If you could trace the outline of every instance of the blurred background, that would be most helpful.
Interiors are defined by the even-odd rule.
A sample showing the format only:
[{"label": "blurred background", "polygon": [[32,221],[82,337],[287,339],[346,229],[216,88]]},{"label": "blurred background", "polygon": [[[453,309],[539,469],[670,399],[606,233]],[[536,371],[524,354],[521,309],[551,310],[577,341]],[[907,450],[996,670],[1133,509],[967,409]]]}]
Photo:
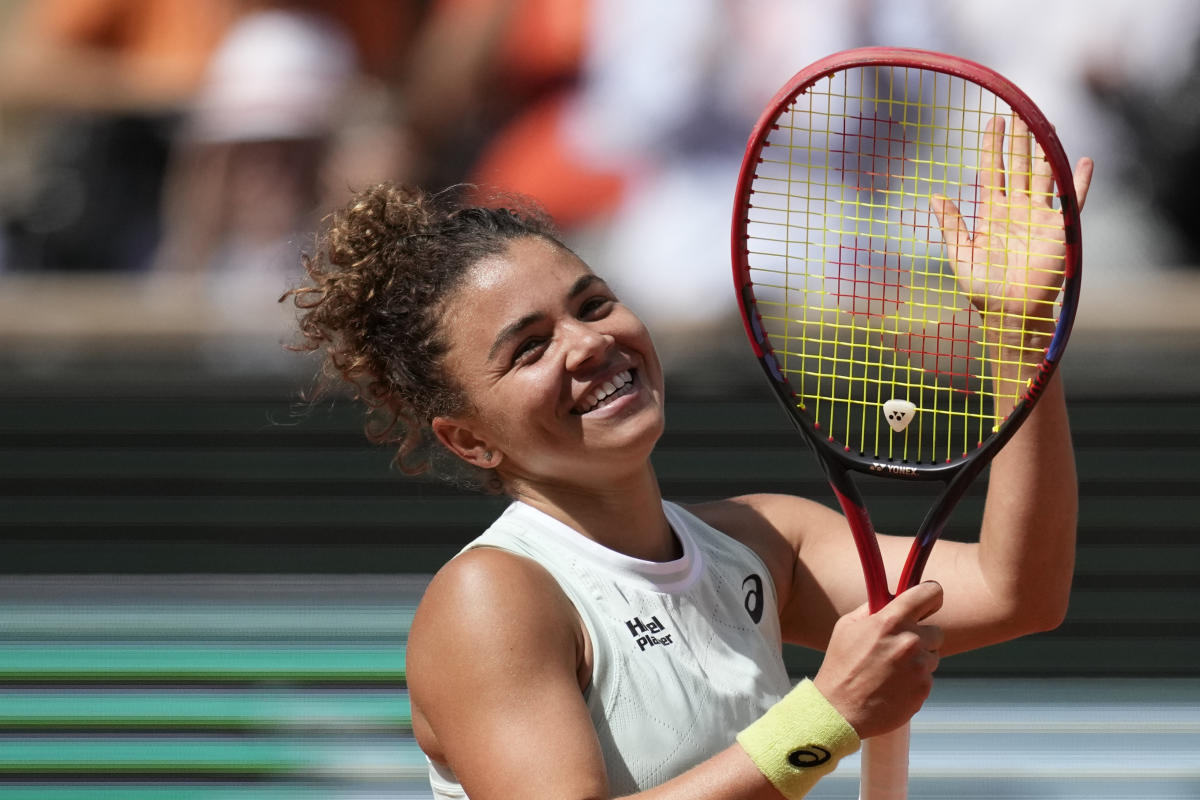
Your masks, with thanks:
[{"label": "blurred background", "polygon": [[[1094,156],[1098,167],[1084,217],[1085,289],[1066,366],[1082,491],[1079,567],[1069,619],[1058,631],[946,660],[932,700],[914,723],[913,797],[1200,798],[1200,369],[1200,5],[1188,0],[908,0],[295,0],[0,0],[0,794],[7,798],[428,798],[423,761],[411,739],[403,670],[406,627],[428,576],[497,514],[498,502],[388,471],[389,454],[366,446],[357,412],[346,402],[300,403],[316,363],[286,350],[292,314],[276,300],[294,282],[319,220],[357,188],[385,178],[438,187],[465,181],[536,196],[557,219],[567,240],[649,321],[668,367],[672,406],[656,464],[667,496],[685,501],[752,491],[790,491],[829,501],[827,487],[750,363],[729,294],[728,218],[741,151],[761,106],[801,66],[839,49],[876,43],[943,50],[988,64],[1025,89],[1055,123],[1070,157]],[[880,529],[911,531],[929,502],[882,482],[865,487]],[[856,762],[849,762],[813,796],[854,797]],[[978,491],[958,511],[952,536],[970,537],[981,507]],[[817,657],[796,649],[787,655],[794,676],[816,670]]]}]

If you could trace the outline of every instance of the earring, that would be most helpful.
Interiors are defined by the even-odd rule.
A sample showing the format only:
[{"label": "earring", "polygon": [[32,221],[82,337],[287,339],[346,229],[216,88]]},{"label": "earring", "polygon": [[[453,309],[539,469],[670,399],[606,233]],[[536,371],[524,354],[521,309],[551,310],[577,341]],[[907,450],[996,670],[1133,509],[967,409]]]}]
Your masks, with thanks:
[{"label": "earring", "polygon": [[492,462],[493,455],[492,451],[486,451],[484,454],[485,460],[490,465],[491,460]]}]

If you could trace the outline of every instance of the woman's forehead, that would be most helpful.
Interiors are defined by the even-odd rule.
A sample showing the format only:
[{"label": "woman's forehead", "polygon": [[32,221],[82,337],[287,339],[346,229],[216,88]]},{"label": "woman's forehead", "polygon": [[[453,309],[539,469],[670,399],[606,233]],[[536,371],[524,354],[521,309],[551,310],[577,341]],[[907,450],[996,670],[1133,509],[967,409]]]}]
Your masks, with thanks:
[{"label": "woman's forehead", "polygon": [[450,325],[451,351],[479,353],[489,358],[516,332],[557,313],[580,291],[583,283],[599,280],[582,260],[565,248],[540,238],[515,240],[504,253],[480,259],[444,306],[444,324]]},{"label": "woman's forehead", "polygon": [[528,290],[560,281],[570,284],[585,274],[591,274],[590,268],[571,251],[553,242],[537,237],[526,237],[511,242],[504,252],[480,259],[471,269],[462,287],[476,293],[486,293],[516,288]]}]

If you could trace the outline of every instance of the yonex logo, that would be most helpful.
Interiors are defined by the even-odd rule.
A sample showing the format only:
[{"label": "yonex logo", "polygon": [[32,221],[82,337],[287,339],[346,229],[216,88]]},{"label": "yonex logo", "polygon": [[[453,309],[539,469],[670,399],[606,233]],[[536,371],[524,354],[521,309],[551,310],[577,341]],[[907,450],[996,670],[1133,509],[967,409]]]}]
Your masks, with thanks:
[{"label": "yonex logo", "polygon": [[887,401],[883,405],[883,412],[889,425],[895,433],[903,432],[916,416],[916,406],[907,400],[895,398]]},{"label": "yonex logo", "polygon": [[902,476],[915,477],[918,473],[916,468],[897,464],[878,462],[873,462],[869,468],[871,472],[880,473],[885,473]]}]

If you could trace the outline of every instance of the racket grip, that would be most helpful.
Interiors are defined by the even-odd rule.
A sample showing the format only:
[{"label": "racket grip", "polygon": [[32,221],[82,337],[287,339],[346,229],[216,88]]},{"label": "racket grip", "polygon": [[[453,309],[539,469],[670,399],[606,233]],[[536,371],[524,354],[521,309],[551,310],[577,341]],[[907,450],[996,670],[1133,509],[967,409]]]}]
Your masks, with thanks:
[{"label": "racket grip", "polygon": [[892,732],[862,741],[861,755],[860,800],[906,800],[908,780],[910,724],[906,724]]}]

